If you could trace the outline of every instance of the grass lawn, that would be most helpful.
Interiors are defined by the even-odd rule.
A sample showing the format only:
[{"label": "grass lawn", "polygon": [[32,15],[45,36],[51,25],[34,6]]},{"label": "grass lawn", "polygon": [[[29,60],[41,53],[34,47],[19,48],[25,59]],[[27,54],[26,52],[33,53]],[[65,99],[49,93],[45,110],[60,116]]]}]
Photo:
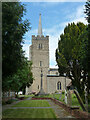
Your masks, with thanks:
[{"label": "grass lawn", "polygon": [[50,107],[49,103],[45,100],[24,100],[26,101],[22,101],[11,107]]},{"label": "grass lawn", "polygon": [[77,98],[75,94],[72,94],[71,96],[72,102],[72,106],[79,106],[80,108],[81,111],[82,109],[82,107],[81,107]]},{"label": "grass lawn", "polygon": [[61,95],[61,99],[58,98],[60,98],[60,94],[55,94],[54,97],[58,100],[64,103],[65,103],[64,99],[65,101],[65,94],[63,94]]},{"label": "grass lawn", "polygon": [[[71,106],[79,106],[81,111],[82,109],[75,94],[73,92],[71,95],[72,102]],[[60,98],[59,100],[60,95],[56,94],[55,97],[56,99],[64,103],[65,103],[64,99],[65,101],[65,94],[62,94],[61,100]]]},{"label": "grass lawn", "polygon": [[4,119],[5,118],[56,118],[56,116],[53,110],[54,109],[48,108],[50,109],[9,109],[4,111],[2,115]]},{"label": "grass lawn", "polygon": [[31,97],[35,96],[32,94],[30,95],[18,95],[19,98],[25,97],[23,98],[26,99],[30,97]]},{"label": "grass lawn", "polygon": [[53,98],[53,94],[46,94],[48,95],[43,95],[37,96],[33,96],[33,98]]},{"label": "grass lawn", "polygon": [[24,97],[28,98],[29,97],[33,97],[35,95],[32,94],[30,95],[19,95],[19,97]]}]

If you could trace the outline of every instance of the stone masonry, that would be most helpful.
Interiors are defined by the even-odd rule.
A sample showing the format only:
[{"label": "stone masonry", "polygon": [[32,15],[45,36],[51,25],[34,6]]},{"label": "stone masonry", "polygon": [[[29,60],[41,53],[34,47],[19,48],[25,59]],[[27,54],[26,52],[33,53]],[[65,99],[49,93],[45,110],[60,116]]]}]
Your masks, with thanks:
[{"label": "stone masonry", "polygon": [[[43,81],[42,84],[43,89],[45,93],[54,93],[55,91],[59,91],[58,86],[58,81],[59,83],[60,92],[61,90],[65,90],[65,79],[64,77],[60,77],[58,71],[58,69],[54,68],[49,68],[49,36],[43,36],[42,31],[41,19],[41,15],[40,13],[39,22],[38,34],[37,36],[33,35],[32,36],[32,44],[29,48],[29,60],[32,61],[33,65],[32,66],[32,71],[34,78],[33,84],[28,88],[26,86],[26,94],[28,94],[32,92],[34,92],[38,93],[40,91],[41,87],[41,69],[43,74],[42,81]],[[68,85],[69,84],[71,80],[69,79],[67,79],[66,85]]]}]

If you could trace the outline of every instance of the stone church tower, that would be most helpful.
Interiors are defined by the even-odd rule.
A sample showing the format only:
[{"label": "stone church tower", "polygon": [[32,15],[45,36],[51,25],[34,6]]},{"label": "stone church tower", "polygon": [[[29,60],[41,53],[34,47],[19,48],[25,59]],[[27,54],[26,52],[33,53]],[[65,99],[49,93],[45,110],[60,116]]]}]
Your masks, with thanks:
[{"label": "stone church tower", "polygon": [[[32,62],[33,63],[32,67],[32,71],[34,78],[33,84],[29,87],[31,88],[26,88],[26,92],[27,94],[33,91],[34,92],[38,93],[39,92],[41,88],[41,83],[42,85],[42,87],[45,93],[47,93],[47,75],[49,67],[49,36],[45,36],[45,38],[42,33],[42,28],[41,19],[41,15],[40,13],[39,19],[38,34],[37,36],[33,35],[32,36],[32,44],[29,49],[29,56],[30,54],[29,58]],[[42,77],[42,84],[41,82],[41,70],[43,75]]]},{"label": "stone church tower", "polygon": [[34,92],[38,93],[39,91],[39,94],[46,93],[56,93],[54,92],[58,91],[56,92],[65,91],[66,86],[68,86],[71,82],[71,81],[68,77],[60,76],[60,74],[58,72],[58,68],[49,68],[49,36],[43,36],[42,29],[41,19],[41,15],[40,13],[39,19],[38,34],[37,36],[33,35],[32,36],[32,44],[29,48],[29,60],[31,60],[33,64],[32,65],[32,71],[34,79],[33,83],[28,89],[26,86],[26,94],[30,94],[30,93]]}]

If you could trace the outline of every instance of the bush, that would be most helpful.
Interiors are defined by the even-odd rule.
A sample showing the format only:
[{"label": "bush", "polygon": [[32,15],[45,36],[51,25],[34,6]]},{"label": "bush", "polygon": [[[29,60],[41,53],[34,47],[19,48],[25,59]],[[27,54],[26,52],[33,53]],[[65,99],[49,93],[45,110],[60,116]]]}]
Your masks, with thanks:
[{"label": "bush", "polygon": [[62,91],[62,95],[63,94],[66,92]]},{"label": "bush", "polygon": [[8,99],[10,100],[6,101],[6,104],[10,104],[15,100],[12,99]]},{"label": "bush", "polygon": [[26,99],[24,98],[26,97],[20,97],[17,99],[22,100]]},{"label": "bush", "polygon": [[4,101],[2,101],[2,105],[6,105],[6,102]]},{"label": "bush", "polygon": [[73,98],[76,98],[76,96],[73,96]]},{"label": "bush", "polygon": [[55,91],[55,93],[58,93],[58,91]]}]

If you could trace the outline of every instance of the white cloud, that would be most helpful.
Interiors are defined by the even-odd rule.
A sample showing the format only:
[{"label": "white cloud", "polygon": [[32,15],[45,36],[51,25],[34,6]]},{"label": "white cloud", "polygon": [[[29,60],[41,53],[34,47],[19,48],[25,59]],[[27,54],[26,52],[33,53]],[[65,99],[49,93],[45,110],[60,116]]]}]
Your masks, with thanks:
[{"label": "white cloud", "polygon": [[[86,0],[19,0],[22,2],[86,2]],[[14,0],[10,0],[12,1]]]},{"label": "white cloud", "polygon": [[[80,22],[84,22],[82,23],[87,24],[87,22],[85,18],[84,9],[85,11],[85,6],[83,5],[84,6],[79,6],[75,11],[75,12],[70,15],[67,16],[68,20],[69,19],[68,23],[75,22],[75,23]],[[66,23],[65,22],[65,24],[66,24]]]},{"label": "white cloud", "polygon": [[86,2],[88,0],[2,0],[0,1],[7,2],[18,2],[16,1],[25,2]]},{"label": "white cloud", "polygon": [[25,52],[25,58],[26,56],[29,60],[29,48],[30,44],[25,44],[23,45],[23,49]]},{"label": "white cloud", "polygon": [[[52,28],[43,29],[44,36],[45,35],[49,35],[49,47],[50,53],[49,51],[50,61],[50,67],[58,67],[54,65],[56,65],[55,55],[55,51],[58,46],[58,38],[60,38],[60,34],[63,33],[65,26],[69,24],[67,23],[76,22],[74,23],[80,22],[84,22],[82,23],[87,24],[87,22],[84,17],[85,17],[84,12],[83,13],[84,6],[81,6],[77,8],[75,12],[70,15],[66,16],[67,20],[66,22],[63,22],[57,25],[53,26],[52,27]],[[31,38],[31,35],[36,35],[37,33],[37,29],[33,29],[35,30],[32,30],[26,34],[30,37],[28,38]],[[25,44],[23,48],[26,52],[26,55],[28,58],[29,54],[29,44]],[[69,17],[69,21],[68,19]]]}]

